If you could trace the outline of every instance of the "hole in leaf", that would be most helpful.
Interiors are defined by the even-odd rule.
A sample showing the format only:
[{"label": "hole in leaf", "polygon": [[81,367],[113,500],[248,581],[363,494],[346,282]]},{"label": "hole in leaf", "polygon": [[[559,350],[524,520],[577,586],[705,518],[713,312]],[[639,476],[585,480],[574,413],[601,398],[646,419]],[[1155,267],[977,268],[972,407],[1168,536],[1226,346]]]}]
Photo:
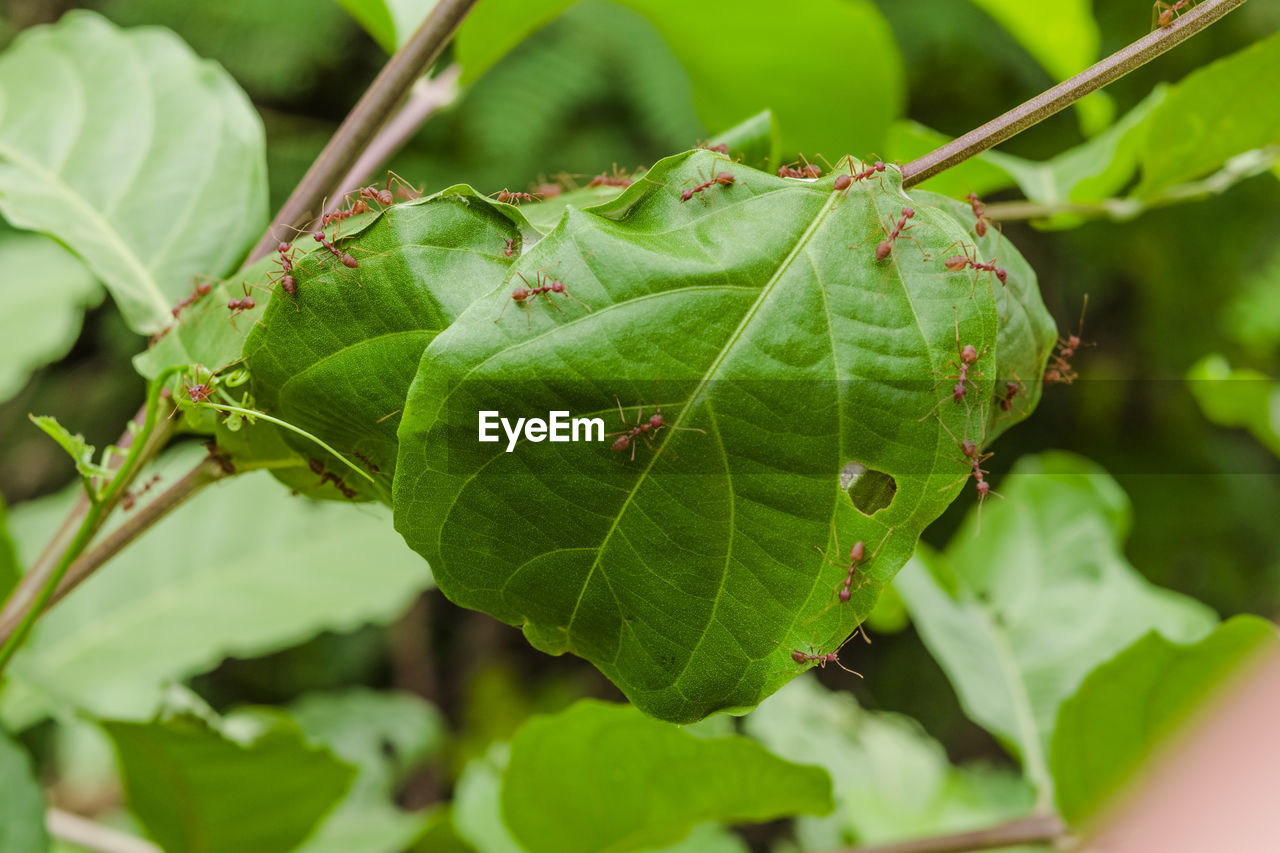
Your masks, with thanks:
[{"label": "hole in leaf", "polygon": [[860,463],[850,462],[841,470],[840,484],[856,508],[865,515],[870,516],[889,506],[896,494],[897,486],[893,477],[885,473],[868,468]]}]

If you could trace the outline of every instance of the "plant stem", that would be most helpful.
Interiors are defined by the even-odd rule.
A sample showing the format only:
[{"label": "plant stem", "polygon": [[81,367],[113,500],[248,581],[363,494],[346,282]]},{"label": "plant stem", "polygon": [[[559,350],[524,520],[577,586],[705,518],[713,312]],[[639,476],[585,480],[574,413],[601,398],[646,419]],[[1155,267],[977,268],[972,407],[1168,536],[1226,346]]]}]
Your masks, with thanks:
[{"label": "plant stem", "polygon": [[845,850],[839,853],[965,853],[969,851],[993,850],[1029,844],[1050,843],[1066,836],[1066,827],[1057,815],[1040,814],[1017,819],[980,830],[882,845],[862,846]]},{"label": "plant stem", "polygon": [[297,225],[320,207],[325,194],[337,186],[390,114],[417,80],[438,57],[462,21],[479,0],[438,0],[411,38],[395,53],[351,111],[276,216],[268,230],[250,255],[249,264],[268,255],[278,240],[275,231]]},{"label": "plant stem", "polygon": [[46,813],[46,824],[51,835],[55,838],[98,853],[162,853],[159,847],[145,840],[65,811],[51,808]]},{"label": "plant stem", "polygon": [[20,646],[43,611],[72,562],[88,545],[107,516],[114,508],[141,467],[141,462],[158,451],[167,441],[171,428],[166,418],[157,430],[157,423],[165,382],[178,368],[171,368],[149,384],[143,426],[135,432],[127,455],[99,501],[90,501],[76,534],[57,561],[45,569],[27,571],[0,611],[0,624],[13,625],[12,629],[3,633],[3,644],[0,648],[0,672],[4,668]]},{"label": "plant stem", "polygon": [[431,80],[420,79],[415,83],[407,101],[390,120],[386,122],[330,196],[330,205],[337,209],[346,195],[359,188],[380,166],[391,158],[413,136],[426,120],[438,110],[452,103],[458,92],[457,82],[462,70],[458,65],[451,65]]},{"label": "plant stem", "polygon": [[1167,29],[1160,28],[1091,67],[1016,108],[903,167],[904,186],[911,187],[1006,140],[1147,63],[1209,26],[1243,4],[1247,0],[1205,0],[1182,15]]},{"label": "plant stem", "polygon": [[[49,602],[50,608],[148,529],[207,486],[234,474],[234,469],[228,470],[228,464],[210,455],[203,460],[157,497],[145,505],[91,549],[85,552],[71,564]],[[8,635],[9,627],[0,621],[0,639]]]}]

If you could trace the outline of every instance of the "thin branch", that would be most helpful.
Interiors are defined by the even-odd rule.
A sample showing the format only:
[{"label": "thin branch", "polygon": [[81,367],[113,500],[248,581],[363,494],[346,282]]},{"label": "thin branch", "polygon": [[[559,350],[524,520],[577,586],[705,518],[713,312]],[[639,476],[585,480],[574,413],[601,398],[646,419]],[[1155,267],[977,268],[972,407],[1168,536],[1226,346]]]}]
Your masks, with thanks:
[{"label": "thin branch", "polygon": [[1051,843],[1066,837],[1066,827],[1057,815],[1043,814],[1025,817],[980,830],[882,845],[864,846],[845,850],[838,853],[968,853],[974,851],[994,850],[1029,844]]},{"label": "thin branch", "polygon": [[338,185],[389,115],[418,79],[438,57],[451,37],[478,0],[439,0],[407,43],[402,46],[385,66],[348,115],[276,216],[268,230],[250,255],[250,263],[269,254],[277,241],[275,231],[299,224],[319,208],[325,195]]},{"label": "thin branch", "polygon": [[[122,524],[91,549],[87,551],[71,564],[49,603],[50,608],[152,526],[156,524],[184,502],[208,486],[235,473],[230,463],[210,455],[203,460],[153,500],[141,507]],[[7,636],[10,627],[0,622],[0,639]]]},{"label": "thin branch", "polygon": [[1180,17],[1168,29],[1160,28],[1075,76],[1016,108],[903,167],[904,186],[911,187],[1006,140],[1147,63],[1214,23],[1243,4],[1247,0],[1205,0]]},{"label": "thin branch", "polygon": [[162,853],[161,848],[148,841],[65,811],[51,808],[46,813],[46,824],[51,835],[58,840],[79,846],[98,853]]},{"label": "thin branch", "polygon": [[329,196],[333,207],[338,207],[345,196],[362,186],[378,168],[393,157],[419,129],[432,114],[452,103],[457,96],[461,67],[455,64],[448,67],[433,79],[420,79],[415,83],[408,99],[395,115],[381,128],[337,187]]}]

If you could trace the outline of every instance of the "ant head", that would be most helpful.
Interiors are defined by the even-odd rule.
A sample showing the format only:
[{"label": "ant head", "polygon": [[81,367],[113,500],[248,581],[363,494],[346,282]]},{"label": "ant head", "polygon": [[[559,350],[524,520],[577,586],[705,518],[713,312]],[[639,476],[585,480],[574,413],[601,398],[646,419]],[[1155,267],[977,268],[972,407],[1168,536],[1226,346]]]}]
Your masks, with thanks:
[{"label": "ant head", "polygon": [[902,214],[905,219],[910,219],[915,216],[915,212],[913,208],[907,207],[902,208]]},{"label": "ant head", "polygon": [[990,491],[990,484],[984,480],[977,482],[976,487],[980,500],[986,497]]},{"label": "ant head", "polygon": [[873,167],[876,172],[884,172],[886,169],[886,164],[882,161],[878,160],[873,163]]},{"label": "ant head", "polygon": [[1002,268],[996,268],[995,273],[997,278],[1001,283],[1002,285],[1006,283],[1007,279],[1007,271]]},{"label": "ant head", "polygon": [[565,287],[562,281],[557,280],[553,280],[551,286],[552,291],[556,293],[562,293],[565,291]]},{"label": "ant head", "polygon": [[965,439],[961,444],[962,451],[967,458],[974,458],[978,453],[978,448],[976,443],[969,439]]},{"label": "ant head", "polygon": [[960,353],[962,361],[968,364],[974,363],[979,357],[976,348],[970,344],[963,347]]},{"label": "ant head", "polygon": [[199,296],[207,295],[212,289],[212,284],[208,282],[199,282],[196,287],[196,294]]}]

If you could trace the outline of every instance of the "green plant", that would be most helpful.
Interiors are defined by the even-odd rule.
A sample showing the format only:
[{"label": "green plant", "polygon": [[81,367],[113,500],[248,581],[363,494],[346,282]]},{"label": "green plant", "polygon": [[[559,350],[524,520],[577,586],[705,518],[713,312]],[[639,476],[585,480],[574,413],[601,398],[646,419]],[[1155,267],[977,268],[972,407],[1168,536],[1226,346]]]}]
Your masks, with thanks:
[{"label": "green plant", "polygon": [[[824,2],[810,13],[859,46],[860,101],[827,103],[816,82],[846,70],[842,53],[813,51],[809,25],[779,28],[759,4],[713,2],[700,22],[666,1],[576,8],[570,27],[540,35],[566,2],[342,3],[392,56],[268,225],[264,128],[234,81],[162,30],[124,30],[87,11],[21,34],[0,58],[0,215],[0,262],[49,277],[41,330],[6,368],[22,375],[66,348],[68,320],[103,287],[133,332],[153,338],[132,364],[147,382],[146,402],[121,438],[101,452],[50,416],[32,419],[74,458],[81,489],[13,512],[14,547],[0,515],[0,721],[28,740],[43,721],[67,738],[78,713],[113,744],[131,819],[167,850],[740,850],[743,842],[723,826],[791,817],[801,850],[936,835],[938,844],[1041,843],[1086,826],[1104,800],[1081,781],[1100,772],[1113,792],[1194,703],[1174,701],[1159,721],[1137,717],[1116,681],[1168,692],[1166,668],[1195,667],[1197,698],[1276,638],[1269,622],[1245,615],[1222,623],[1200,602],[1145,581],[1121,553],[1131,514],[1125,492],[1098,467],[1068,454],[1025,455],[992,495],[984,461],[993,441],[1037,411],[1046,380],[1075,376],[1033,270],[1002,227],[1026,219],[1062,232],[1207,197],[1275,168],[1280,135],[1271,113],[1216,93],[1273,99],[1280,37],[1268,37],[1146,97],[1112,126],[1110,102],[1092,94],[1218,21],[1244,0],[1212,0],[1000,118],[952,141],[902,117],[904,65],[888,23],[871,3]],[[396,808],[394,793],[440,753],[441,723],[432,706],[397,693],[321,693],[284,707],[243,707],[221,714],[172,683],[370,622],[385,624],[433,585],[451,602],[519,627],[535,650],[587,659],[631,704],[573,703],[584,689],[519,700],[511,720],[474,725],[451,800],[418,812]],[[514,50],[500,88],[553,73],[562,45],[644,20],[644,39],[628,53],[634,65],[687,74],[687,91],[659,106],[641,74],[621,79],[654,144],[701,122],[709,141],[591,181],[567,176],[541,199],[454,183],[426,194],[382,168],[420,125],[462,91],[454,126],[520,133],[495,96],[466,101]],[[831,662],[884,602],[899,602],[973,721],[999,739],[1007,766],[957,766],[914,724],[832,697],[796,675]],[[19,741],[0,739],[0,775],[18,791],[0,828],[0,851],[45,849],[37,786]],[[1098,41],[1087,10],[1061,3],[1076,46],[1049,50],[1018,6],[977,2],[1056,77]],[[1071,105],[1092,138],[1043,162],[987,150]],[[581,73],[548,104],[535,139],[612,88]],[[978,500],[970,520],[940,554],[919,542],[973,479]],[[1273,440],[1262,402],[1200,397],[1211,417]],[[558,411],[582,420],[588,442],[544,441],[528,424]],[[780,165],[834,145],[820,178],[778,177]],[[1092,722],[1117,707],[1134,717],[1107,739]],[[1027,200],[983,205],[974,195],[1016,186]],[[742,44],[773,38],[770,61],[746,62]],[[523,441],[496,428],[498,415],[526,424]],[[843,153],[883,147],[900,165]],[[739,735],[723,713],[750,714]],[[455,636],[451,656],[479,654]]]}]

